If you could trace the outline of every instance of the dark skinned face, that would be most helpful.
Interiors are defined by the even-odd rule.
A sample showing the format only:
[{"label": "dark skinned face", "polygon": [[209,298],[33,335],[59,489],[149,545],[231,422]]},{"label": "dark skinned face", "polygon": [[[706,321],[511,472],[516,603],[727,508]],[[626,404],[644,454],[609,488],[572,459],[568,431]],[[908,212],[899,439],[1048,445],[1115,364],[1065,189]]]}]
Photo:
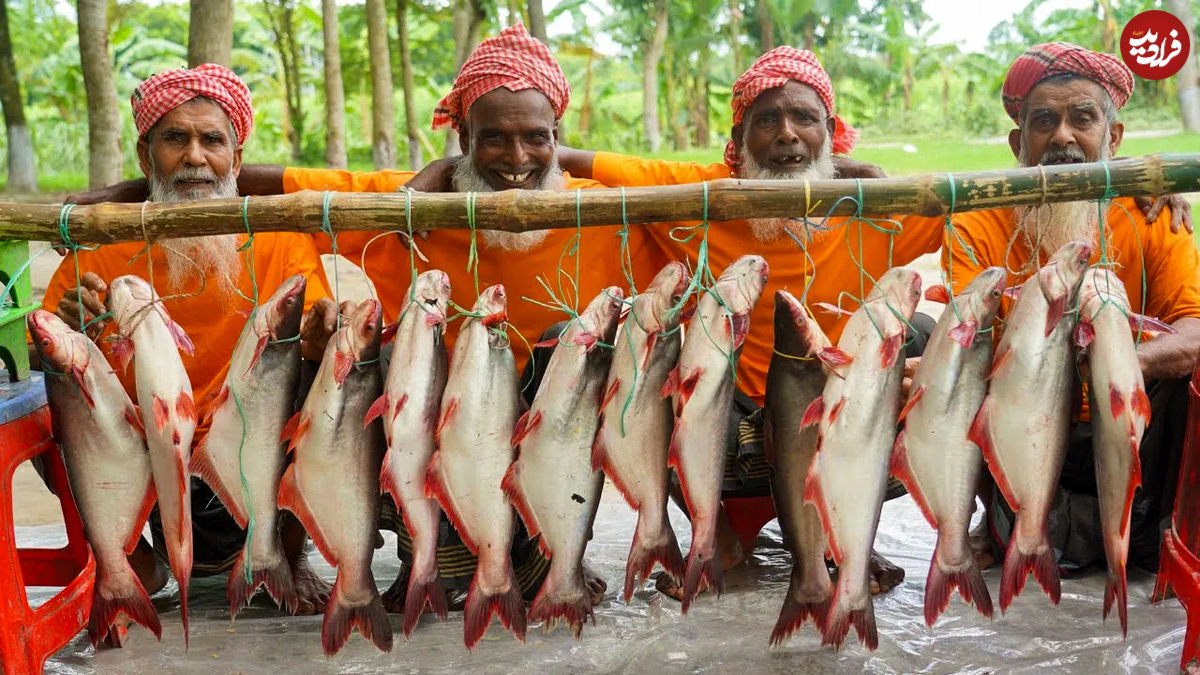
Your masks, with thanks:
[{"label": "dark skinned face", "polygon": [[168,179],[181,169],[192,169],[198,174],[207,172],[207,177],[195,177],[178,186],[187,190],[193,199],[207,197],[215,187],[217,178],[223,178],[231,171],[235,177],[240,171],[242,150],[233,137],[229,118],[219,105],[206,100],[192,100],[176,107],[164,115],[151,130],[151,143],[139,139],[137,146],[141,170],[148,176],[153,168],[157,168],[161,176]]},{"label": "dark skinned face", "polygon": [[476,171],[494,190],[521,189],[537,189],[554,159],[558,136],[558,127],[553,106],[543,93],[532,88],[517,92],[501,87],[481,96],[472,104],[460,129],[460,148],[473,164]]},{"label": "dark skinned face", "polygon": [[1098,161],[1101,157],[1101,149],[1107,145],[1110,157],[1115,155],[1123,137],[1123,123],[1115,122],[1106,130],[1107,123],[1103,109],[1104,90],[1096,83],[1084,78],[1058,81],[1046,81],[1035,86],[1029,94],[1025,104],[1025,115],[1022,128],[1010,131],[1009,140],[1014,156],[1021,158],[1022,143],[1026,143],[1025,156],[1029,165],[1043,164],[1047,165]]},{"label": "dark skinned face", "polygon": [[746,111],[740,124],[733,126],[730,136],[739,152],[747,152],[760,166],[777,172],[796,171],[807,167],[815,158],[819,157],[827,135],[832,135],[834,128],[834,118],[828,115],[820,97],[813,88],[795,81],[790,81],[782,86],[768,90],[759,95]]}]

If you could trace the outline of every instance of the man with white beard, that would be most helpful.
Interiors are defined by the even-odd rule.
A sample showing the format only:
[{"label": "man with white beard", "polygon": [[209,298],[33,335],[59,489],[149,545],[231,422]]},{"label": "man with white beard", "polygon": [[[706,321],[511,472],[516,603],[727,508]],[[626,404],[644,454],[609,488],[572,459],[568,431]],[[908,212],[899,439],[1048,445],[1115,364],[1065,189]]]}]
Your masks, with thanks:
[{"label": "man with white beard", "polygon": [[[762,407],[774,342],[773,295],[781,288],[799,295],[806,290],[809,307],[823,301],[851,312],[890,266],[901,265],[939,248],[944,220],[902,215],[877,227],[847,217],[820,219],[828,205],[817,205],[808,220],[776,218],[711,223],[708,239],[709,265],[716,272],[744,254],[763,255],[771,269],[761,300],[754,309],[738,362],[737,382],[730,438],[718,538],[724,569],[738,565],[754,544],[759,528],[771,518],[769,470],[763,454]],[[863,166],[835,156],[850,153],[858,134],[835,114],[832,82],[813,53],[783,45],[764,54],[733,84],[733,124],[722,164],[704,164],[643,159],[610,153],[560,149],[560,162],[574,175],[589,176],[608,186],[672,185],[730,178],[765,179],[826,179],[836,177],[838,164],[861,171]],[[688,222],[645,227],[653,241],[673,258],[696,259],[699,237],[684,243],[670,231]],[[875,554],[871,563],[873,592],[886,591],[902,581],[905,571]],[[911,322],[915,329],[907,356],[919,355],[934,319],[918,313]],[[846,316],[818,311],[816,319],[836,344]],[[662,574],[656,583],[661,592],[679,598],[678,583]],[[889,498],[904,494],[902,484],[889,482]],[[736,531],[731,523],[743,523]]]},{"label": "man with white beard", "polygon": [[[1161,335],[1138,344],[1137,355],[1150,399],[1151,417],[1139,449],[1142,483],[1132,505],[1130,563],[1155,571],[1162,532],[1170,518],[1186,422],[1188,380],[1200,349],[1200,257],[1190,235],[1167,227],[1172,215],[1164,211],[1149,221],[1129,198],[1116,198],[1102,213],[1096,202],[1076,202],[958,214],[953,219],[955,234],[946,234],[943,268],[957,290],[962,288],[981,270],[994,264],[1008,269],[1010,285],[1024,282],[1060,245],[1079,239],[1093,244],[1093,264],[1100,261],[1099,234],[1103,233],[1108,258],[1126,289],[1132,310],[1172,324],[1177,333]],[[1065,42],[1032,46],[1012,64],[1002,87],[1003,106],[1016,125],[1008,136],[1011,148],[1021,167],[1102,161],[1117,154],[1125,129],[1117,114],[1133,93],[1134,78],[1121,59]],[[1089,422],[1084,417],[1073,425],[1058,496],[1049,519],[1051,544],[1060,553],[1059,568],[1079,569],[1104,560]],[[985,495],[990,523],[995,547],[1004,545],[1013,517],[1001,497]],[[980,563],[991,562],[1002,548],[982,552]]]},{"label": "man with white beard", "polygon": [[[306,313],[301,332],[301,350],[308,368],[314,371],[336,322],[336,307],[331,299],[320,256],[310,236],[298,233],[257,233],[248,252],[237,250],[247,241],[245,234],[165,239],[148,248],[144,243],[111,244],[67,255],[48,284],[42,306],[78,329],[81,312],[90,336],[101,344],[116,328],[106,317],[104,298],[108,283],[120,275],[134,274],[153,281],[167,311],[195,343],[195,354],[182,356],[197,402],[202,405],[221,387],[230,358],[246,318],[239,310],[250,311],[254,292],[248,266],[252,256],[259,299],[267,298],[288,278],[299,273],[307,278]],[[230,69],[207,63],[196,68],[159,73],[140,84],[130,98],[139,135],[137,147],[141,170],[147,177],[151,201],[173,202],[237,196],[242,147],[252,127],[253,115],[249,89]],[[194,576],[209,576],[230,570],[242,546],[244,534],[203,481],[192,479]],[[310,569],[304,549],[306,534],[296,518],[282,517],[281,533],[299,598],[298,613],[311,614],[323,611],[330,587]],[[150,517],[153,548],[142,539],[129,560],[149,594],[161,589],[167,581],[166,556],[157,509]],[[125,372],[108,356],[128,393],[136,401],[132,370]],[[202,441],[208,425],[199,425],[194,442]],[[81,276],[76,278],[76,257]]]}]

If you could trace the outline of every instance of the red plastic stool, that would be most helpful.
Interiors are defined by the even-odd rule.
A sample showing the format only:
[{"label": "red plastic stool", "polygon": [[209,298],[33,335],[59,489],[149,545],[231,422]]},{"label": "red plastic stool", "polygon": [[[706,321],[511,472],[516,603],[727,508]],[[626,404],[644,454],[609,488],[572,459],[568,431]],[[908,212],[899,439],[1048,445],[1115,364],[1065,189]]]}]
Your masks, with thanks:
[{"label": "red plastic stool", "polygon": [[1190,398],[1187,420],[1187,433],[1185,438],[1171,528],[1165,532],[1160,559],[1160,566],[1151,600],[1156,603],[1163,599],[1168,586],[1174,589],[1187,614],[1187,627],[1182,650],[1181,671],[1200,672],[1200,560],[1197,556],[1200,551],[1200,363],[1190,383]]},{"label": "red plastic stool", "polygon": [[[36,376],[13,385],[4,383],[0,389],[27,385],[29,398],[41,396],[42,406],[10,421],[2,418],[13,409],[7,405],[0,412],[0,576],[0,663],[4,672],[14,674],[41,673],[45,659],[60,649],[88,624],[95,578],[95,562],[85,538],[81,521],[71,493],[61,456],[52,438],[49,409],[44,405],[44,391],[41,378]],[[21,463],[39,455],[43,456],[47,480],[60,500],[68,540],[65,547],[58,549],[18,549],[14,530],[12,481],[14,472]],[[62,591],[35,610],[30,608],[25,591],[25,586],[63,586]]]},{"label": "red plastic stool", "polygon": [[722,502],[725,511],[738,538],[744,553],[748,554],[754,549],[758,534],[765,525],[776,517],[774,502],[771,496],[762,496],[758,497],[744,497],[726,498]]}]

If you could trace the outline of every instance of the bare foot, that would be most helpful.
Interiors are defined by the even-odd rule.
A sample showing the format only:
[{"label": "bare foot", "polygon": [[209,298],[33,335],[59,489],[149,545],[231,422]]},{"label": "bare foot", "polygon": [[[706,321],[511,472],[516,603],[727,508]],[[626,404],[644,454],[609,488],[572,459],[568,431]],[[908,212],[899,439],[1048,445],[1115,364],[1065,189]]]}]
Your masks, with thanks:
[{"label": "bare foot", "polygon": [[[740,542],[731,528],[726,531],[718,524],[718,543],[723,573],[743,563],[745,557]],[[654,575],[656,591],[680,602],[683,594],[681,582],[665,571],[661,571]],[[708,588],[707,582],[702,579],[699,594],[706,592]]]},{"label": "bare foot", "polygon": [[317,574],[312,568],[308,561],[307,556],[302,553],[291,559],[290,565],[298,600],[295,615],[307,616],[324,612],[327,603],[331,592],[331,585]]},{"label": "bare foot", "polygon": [[602,602],[607,588],[606,582],[589,567],[585,564],[583,567],[584,582],[590,594],[591,606],[597,606]]},{"label": "bare foot", "polygon": [[987,569],[995,564],[996,559],[991,536],[987,526],[986,512],[985,517],[976,528],[969,533],[969,545],[978,567],[981,571]]},{"label": "bare foot", "polygon": [[871,576],[870,591],[873,595],[888,591],[902,582],[905,577],[905,570],[887,560],[872,549],[869,564],[869,571]]},{"label": "bare foot", "polygon": [[382,600],[385,610],[390,613],[402,614],[404,611],[407,587],[409,579],[409,575],[406,569],[400,571],[397,577],[393,583],[382,595]]}]

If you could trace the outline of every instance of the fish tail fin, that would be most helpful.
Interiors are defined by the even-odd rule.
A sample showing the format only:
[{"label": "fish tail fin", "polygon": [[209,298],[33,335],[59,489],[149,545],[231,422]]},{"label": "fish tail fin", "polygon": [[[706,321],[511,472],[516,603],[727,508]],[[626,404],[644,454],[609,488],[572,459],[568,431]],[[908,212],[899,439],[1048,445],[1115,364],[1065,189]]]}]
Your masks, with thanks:
[{"label": "fish tail fin", "polygon": [[1123,638],[1127,638],[1127,583],[1125,569],[1123,564],[1117,569],[1109,571],[1105,592],[1102,618],[1106,620],[1114,604],[1116,605],[1122,631]]},{"label": "fish tail fin", "polygon": [[840,583],[835,591],[822,633],[822,644],[834,647],[835,651],[840,650],[849,632],[850,626],[853,625],[859,640],[868,650],[873,651],[878,648],[878,635],[872,601],[868,593],[861,607],[855,607],[838,597],[844,592]]},{"label": "fish tail fin", "polygon": [[464,607],[464,643],[468,650],[476,646],[486,632],[494,612],[499,617],[502,623],[519,641],[524,642],[526,630],[526,621],[520,589],[516,581],[511,563],[504,551],[506,583],[502,584],[502,589],[495,592],[487,592],[479,586],[480,570],[484,568],[484,561],[482,557],[475,576],[471,581]]},{"label": "fish tail fin", "polygon": [[170,568],[177,581],[179,588],[180,611],[185,643],[185,651],[187,651],[189,644],[188,590],[192,567],[190,527],[186,530],[187,540],[187,547],[178,547],[185,550],[174,551],[172,547],[168,546]]},{"label": "fish tail fin", "polygon": [[1050,598],[1053,604],[1057,605],[1061,596],[1059,573],[1053,550],[1043,534],[1040,544],[1031,552],[1023,551],[1016,541],[1019,524],[1009,542],[1002,570],[1000,594],[1001,611],[1005,611],[1024,586],[1028,574],[1031,570],[1036,579]]},{"label": "fish tail fin", "polygon": [[368,569],[363,580],[371,597],[365,604],[349,605],[344,596],[345,572],[339,571],[327,605],[322,627],[322,645],[326,655],[331,656],[337,653],[346,643],[353,628],[357,627],[361,634],[376,645],[381,651],[390,652],[392,645],[392,631],[384,606]]},{"label": "fish tail fin", "polygon": [[940,553],[945,545],[944,540],[939,532],[938,542],[931,560],[925,591],[924,614],[927,626],[932,628],[938,618],[948,605],[953,591],[957,588],[964,601],[975,606],[980,613],[989,619],[993,617],[993,607],[989,591],[973,556],[969,550],[962,551],[958,557],[967,560],[966,565],[953,569],[940,563]]},{"label": "fish tail fin", "polygon": [[[794,567],[785,600],[774,628],[771,634],[769,644],[775,646],[783,643],[794,631],[802,626],[810,617],[817,627],[823,627],[827,622],[833,596],[827,592],[823,599],[801,591],[804,583],[799,567]],[[825,587],[828,592],[828,577],[826,573]]]},{"label": "fish tail fin", "polygon": [[162,631],[159,617],[147,593],[132,568],[126,570],[125,576],[130,582],[109,595],[104,593],[105,585],[101,579],[97,579],[93,592],[93,601],[88,626],[88,635],[93,646],[111,635],[118,646],[122,644],[125,631],[124,626],[114,626],[113,623],[121,613],[148,629],[160,640]]},{"label": "fish tail fin", "polygon": [[418,623],[424,608],[428,605],[439,619],[446,620],[448,611],[448,604],[445,592],[442,587],[440,577],[435,573],[431,578],[417,578],[416,574],[411,574],[406,593],[402,627],[404,636],[408,638],[412,633]]},{"label": "fish tail fin", "polygon": [[[286,558],[280,555],[275,563],[252,570],[248,582],[245,568],[246,550],[242,550],[229,573],[227,584],[227,599],[229,604],[231,619],[235,618],[238,611],[249,603],[260,586],[264,586],[267,592],[279,607],[284,608],[290,614],[294,614],[298,605],[298,598],[291,571]],[[259,558],[255,557],[255,562],[259,562]]]},{"label": "fish tail fin", "polygon": [[718,563],[718,558],[715,548],[715,538],[711,536],[705,538],[699,537],[693,541],[687,560],[683,581],[682,612],[686,614],[692,602],[702,589],[702,583],[706,583],[710,587],[715,589],[718,595],[723,591],[722,571]]},{"label": "fish tail fin", "polygon": [[664,519],[664,525],[657,532],[649,533],[643,531],[644,518],[640,516],[627,561],[623,600],[628,603],[639,580],[647,579],[655,564],[661,564],[666,571],[676,579],[682,578],[685,572],[685,564],[674,531]]},{"label": "fish tail fin", "polygon": [[556,619],[562,619],[573,632],[576,639],[580,638],[583,625],[589,617],[595,622],[590,596],[581,576],[564,581],[554,573],[552,560],[552,568],[530,608],[528,618],[535,621],[541,620],[548,626]]}]

